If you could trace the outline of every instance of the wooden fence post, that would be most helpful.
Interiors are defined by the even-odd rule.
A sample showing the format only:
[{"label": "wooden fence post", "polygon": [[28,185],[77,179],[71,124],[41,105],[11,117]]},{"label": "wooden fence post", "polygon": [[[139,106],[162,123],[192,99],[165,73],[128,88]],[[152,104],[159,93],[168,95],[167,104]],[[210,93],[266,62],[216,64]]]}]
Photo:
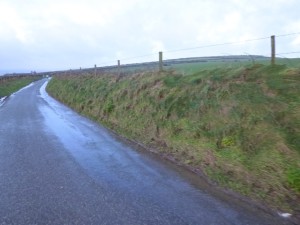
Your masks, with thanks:
[{"label": "wooden fence post", "polygon": [[271,38],[271,65],[275,65],[276,50],[275,47],[276,49],[275,40],[275,35],[272,35]]},{"label": "wooden fence post", "polygon": [[120,60],[117,61],[118,69],[118,74],[119,76],[121,74],[121,70],[120,66],[121,68]]},{"label": "wooden fence post", "polygon": [[159,72],[162,72],[163,70],[163,52],[159,52]]}]

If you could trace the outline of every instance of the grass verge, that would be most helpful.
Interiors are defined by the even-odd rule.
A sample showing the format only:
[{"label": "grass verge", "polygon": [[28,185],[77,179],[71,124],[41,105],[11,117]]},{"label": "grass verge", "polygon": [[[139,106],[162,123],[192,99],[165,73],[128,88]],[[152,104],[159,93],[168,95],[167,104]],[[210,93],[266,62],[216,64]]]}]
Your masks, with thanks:
[{"label": "grass verge", "polygon": [[9,96],[11,94],[28,85],[32,82],[37,80],[39,78],[35,76],[28,76],[26,77],[13,77],[9,78],[6,80],[1,80],[0,85],[0,98],[5,96]]},{"label": "grass verge", "polygon": [[200,70],[189,75],[174,71],[170,71],[162,73],[144,73],[123,77],[107,74],[96,76],[85,74],[73,76],[56,76],[50,82],[47,89],[51,95],[79,112],[129,138],[156,149],[161,153],[168,155],[181,163],[200,170],[219,185],[255,199],[279,210],[296,214],[300,214],[300,183],[300,69],[280,65],[275,66],[257,65],[229,68],[221,68]]}]

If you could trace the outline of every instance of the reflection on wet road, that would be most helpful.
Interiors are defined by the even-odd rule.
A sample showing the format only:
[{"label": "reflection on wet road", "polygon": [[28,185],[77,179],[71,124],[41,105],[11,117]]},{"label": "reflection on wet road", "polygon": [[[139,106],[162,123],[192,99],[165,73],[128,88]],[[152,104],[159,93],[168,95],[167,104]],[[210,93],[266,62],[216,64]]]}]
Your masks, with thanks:
[{"label": "reflection on wet road", "polygon": [[280,220],[236,201],[229,201],[230,198],[212,192],[207,184],[173,166],[120,140],[104,128],[79,115],[50,97],[45,90],[47,80],[42,80],[10,97],[0,108],[0,220],[0,224],[165,224],[223,224],[286,224]]}]

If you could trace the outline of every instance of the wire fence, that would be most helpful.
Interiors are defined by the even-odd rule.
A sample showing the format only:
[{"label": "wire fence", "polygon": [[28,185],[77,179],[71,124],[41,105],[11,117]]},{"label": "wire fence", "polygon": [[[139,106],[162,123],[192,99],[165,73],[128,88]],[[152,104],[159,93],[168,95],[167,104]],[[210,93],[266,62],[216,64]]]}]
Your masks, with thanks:
[{"label": "wire fence", "polygon": [[[207,44],[192,47],[173,49],[165,49],[160,52],[164,55],[159,59],[159,53],[151,53],[112,60],[95,64],[92,68],[81,68],[68,70],[73,73],[85,71],[90,73],[111,72],[121,74],[144,71],[155,70],[160,70],[170,68],[178,68],[178,64],[187,64],[190,66],[193,64],[201,64],[218,63],[222,66],[235,63],[240,66],[243,63],[252,63],[256,62],[271,63],[272,53],[273,51],[274,62],[276,57],[277,62],[289,64],[292,66],[300,67],[300,61],[296,62],[290,59],[297,57],[300,59],[300,49],[293,49],[293,51],[286,51],[286,46],[300,46],[300,32],[296,32],[292,33],[274,35],[274,43],[272,44],[272,36],[259,37],[242,40],[227,42]],[[53,74],[62,72],[66,73],[67,71],[52,71]],[[276,45],[275,42],[275,36],[276,38]]]},{"label": "wire fence", "polygon": [[[237,61],[239,61],[243,59],[247,59],[248,61],[252,61],[258,58],[264,57],[269,58],[271,57],[270,42],[270,36],[266,37],[255,38],[242,40],[238,41],[209,44],[185,48],[173,49],[166,49],[163,51],[163,59],[164,63],[172,60],[175,62],[179,62],[178,58],[179,59],[186,59],[190,58],[190,62],[194,57],[195,61],[202,61],[217,60],[227,59],[231,59]],[[101,63],[95,66],[98,68],[115,67],[123,67],[129,65],[153,63],[159,64],[159,60],[158,53],[148,53],[150,54],[141,55],[125,58],[115,59],[117,60]],[[284,42],[291,43],[298,39],[300,44],[300,32],[293,32],[295,33],[282,34],[276,35],[276,51],[275,56],[283,59],[288,58],[292,56],[300,57],[300,50],[296,49],[293,51],[285,51],[285,47],[281,46],[287,46],[280,43]],[[212,48],[216,49],[217,47],[219,53],[213,55],[209,53]],[[292,38],[291,40],[287,40],[287,38]],[[265,49],[262,51],[257,49]],[[246,58],[241,57],[246,55]],[[215,50],[210,52],[216,52]],[[203,51],[205,49],[208,51]]]}]

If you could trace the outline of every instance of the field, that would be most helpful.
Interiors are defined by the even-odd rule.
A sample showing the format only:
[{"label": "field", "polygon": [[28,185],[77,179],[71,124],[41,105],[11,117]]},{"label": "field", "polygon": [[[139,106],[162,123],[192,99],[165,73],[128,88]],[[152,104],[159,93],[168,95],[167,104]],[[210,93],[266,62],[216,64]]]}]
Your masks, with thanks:
[{"label": "field", "polygon": [[[255,56],[254,55],[251,59],[250,55],[249,57],[238,58],[234,60],[227,59],[223,60],[209,61],[200,63],[198,62],[190,63],[186,63],[172,64],[168,67],[166,68],[170,69],[174,69],[178,72],[182,72],[181,73],[190,75],[199,71],[200,70],[222,68],[232,69],[241,67],[250,66],[256,64],[269,65],[270,63],[270,59],[268,58],[255,58]],[[275,61],[279,64],[286,65],[287,67],[294,68],[300,68],[300,59],[295,59],[279,58]]]},{"label": "field", "polygon": [[79,112],[127,137],[157,151],[157,153],[203,173],[211,180],[220,186],[233,190],[276,209],[293,213],[300,214],[300,88],[300,77],[299,60],[291,60],[289,65],[282,65],[270,66],[255,62],[236,62],[231,65],[227,62],[214,64],[190,63],[167,66],[166,72],[141,72],[126,76],[107,73],[100,75],[85,72],[75,75],[57,75],[50,82],[47,89],[50,94]]}]

